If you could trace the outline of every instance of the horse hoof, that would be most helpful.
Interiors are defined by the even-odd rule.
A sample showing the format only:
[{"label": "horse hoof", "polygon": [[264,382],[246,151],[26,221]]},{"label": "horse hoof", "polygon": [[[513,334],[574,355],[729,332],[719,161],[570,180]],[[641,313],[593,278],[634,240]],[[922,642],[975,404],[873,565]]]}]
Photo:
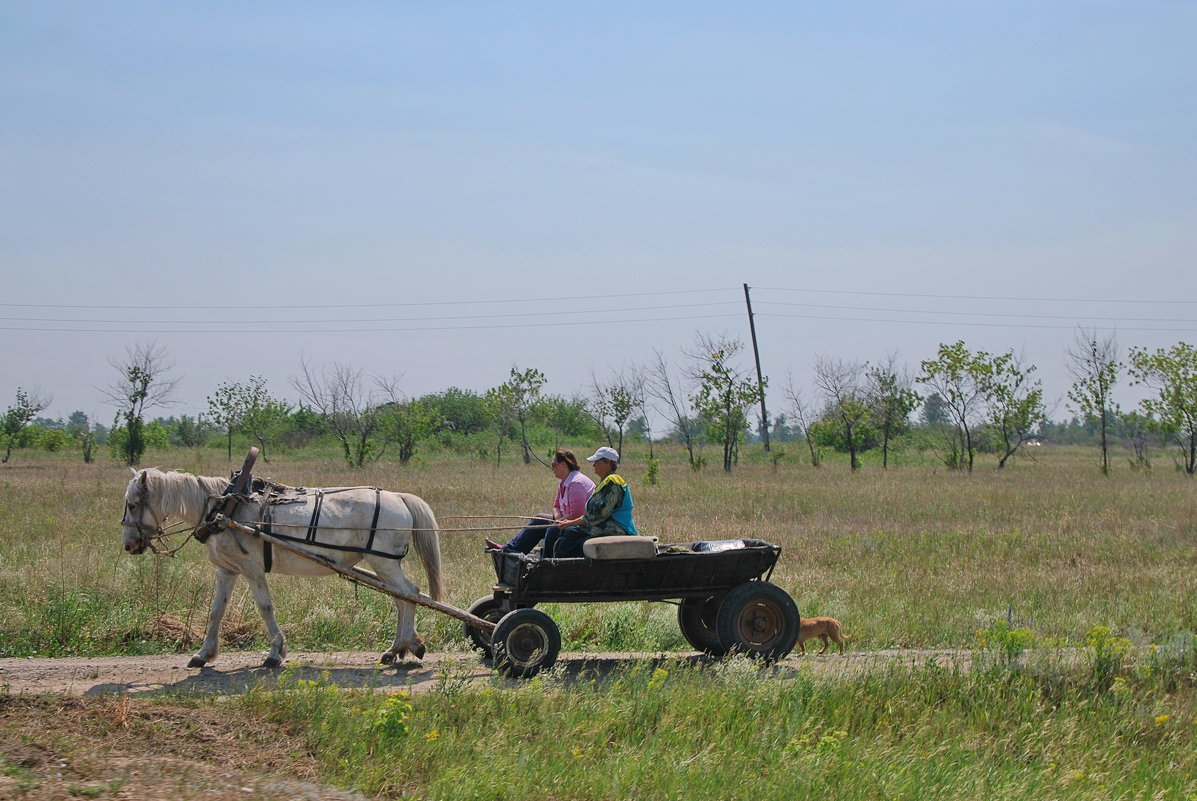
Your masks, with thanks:
[{"label": "horse hoof", "polygon": [[276,668],[280,666],[282,662],[281,658],[271,657],[267,657],[263,663],[263,667],[268,668]]},{"label": "horse hoof", "polygon": [[380,662],[385,665],[394,664],[396,657],[395,653],[389,651],[384,653],[380,657]]},{"label": "horse hoof", "polygon": [[421,643],[418,643],[410,652],[417,658],[422,660],[426,652],[425,646]]},{"label": "horse hoof", "polygon": [[197,655],[191,658],[188,664],[188,668],[200,668],[205,666],[207,660]]}]

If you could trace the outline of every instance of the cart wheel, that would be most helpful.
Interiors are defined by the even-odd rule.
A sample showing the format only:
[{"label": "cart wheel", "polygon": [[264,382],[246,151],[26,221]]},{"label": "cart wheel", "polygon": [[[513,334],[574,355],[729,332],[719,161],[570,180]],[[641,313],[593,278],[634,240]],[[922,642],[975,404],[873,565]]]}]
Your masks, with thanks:
[{"label": "cart wheel", "polygon": [[686,641],[696,649],[712,657],[722,657],[728,651],[720,639],[716,626],[717,612],[725,596],[717,595],[706,598],[688,598],[681,601],[678,608],[678,625]]},{"label": "cart wheel", "polygon": [[[467,610],[470,614],[491,622],[497,623],[508,611],[504,606],[503,602],[492,595],[488,595],[475,600]],[[485,658],[489,659],[493,657],[491,634],[476,627],[467,622],[463,622],[463,631],[473,648],[481,652]]]},{"label": "cart wheel", "polygon": [[537,609],[523,608],[509,612],[501,618],[492,636],[491,642],[495,667],[503,674],[519,678],[529,678],[554,664],[560,651],[561,639],[559,629],[549,616]]},{"label": "cart wheel", "polygon": [[716,618],[716,629],[722,642],[728,645],[729,650],[771,662],[785,657],[796,644],[800,625],[799,611],[791,597],[782,588],[765,581],[748,581],[733,588],[720,606]]}]

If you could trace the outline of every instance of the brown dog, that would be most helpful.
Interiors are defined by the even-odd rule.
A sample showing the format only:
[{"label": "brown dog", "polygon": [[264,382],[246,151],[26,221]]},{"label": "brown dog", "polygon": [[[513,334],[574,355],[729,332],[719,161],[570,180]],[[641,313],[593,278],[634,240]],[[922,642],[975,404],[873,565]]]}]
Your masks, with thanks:
[{"label": "brown dog", "polygon": [[816,638],[822,639],[823,647],[818,653],[823,654],[829,649],[829,640],[835,642],[839,647],[840,654],[844,653],[846,641],[850,638],[842,633],[841,625],[838,620],[830,617],[817,617],[813,618],[800,618],[800,624],[798,646],[800,653],[805,654],[804,641]]}]

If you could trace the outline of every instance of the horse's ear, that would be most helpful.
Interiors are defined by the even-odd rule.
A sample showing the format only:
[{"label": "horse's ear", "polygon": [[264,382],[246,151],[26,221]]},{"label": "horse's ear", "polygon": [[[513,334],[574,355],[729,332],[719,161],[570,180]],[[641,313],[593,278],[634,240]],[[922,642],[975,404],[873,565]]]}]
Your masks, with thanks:
[{"label": "horse's ear", "polygon": [[137,472],[134,468],[130,467],[128,468],[130,471],[132,476],[135,478],[137,477]]},{"label": "horse's ear", "polygon": [[144,489],[147,485],[147,475],[146,471],[140,471],[140,484]]}]

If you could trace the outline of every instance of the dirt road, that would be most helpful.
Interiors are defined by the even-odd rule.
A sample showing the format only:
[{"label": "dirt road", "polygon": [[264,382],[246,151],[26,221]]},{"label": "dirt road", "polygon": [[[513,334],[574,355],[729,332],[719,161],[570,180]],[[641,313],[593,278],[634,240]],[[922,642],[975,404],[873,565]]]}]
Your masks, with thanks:
[{"label": "dirt road", "polygon": [[[421,662],[411,661],[385,667],[378,664],[375,652],[300,652],[289,655],[284,668],[262,668],[263,651],[224,651],[211,666],[197,669],[187,668],[187,654],[140,656],[63,658],[59,659],[23,658],[0,659],[0,687],[15,695],[49,694],[82,697],[113,695],[144,696],[179,694],[241,694],[256,685],[273,686],[285,671],[298,678],[316,680],[326,676],[336,686],[425,690],[450,677],[455,680],[480,681],[491,678],[491,667],[474,653],[430,654]],[[895,663],[921,664],[933,659],[942,665],[964,665],[969,657],[969,652],[892,650],[841,655],[791,656],[778,665],[783,670],[807,665],[816,672],[857,672]],[[561,655],[557,663],[569,674],[585,670],[604,673],[628,661],[658,658],[700,658],[686,654],[570,653]]]}]

